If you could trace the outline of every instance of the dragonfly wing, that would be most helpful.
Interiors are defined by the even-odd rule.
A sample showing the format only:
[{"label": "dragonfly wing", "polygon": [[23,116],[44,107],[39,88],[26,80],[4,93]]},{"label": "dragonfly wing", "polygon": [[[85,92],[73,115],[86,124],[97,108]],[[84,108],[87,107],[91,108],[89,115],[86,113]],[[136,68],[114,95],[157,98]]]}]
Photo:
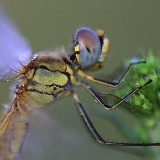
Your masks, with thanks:
[{"label": "dragonfly wing", "polygon": [[9,80],[10,80],[15,73],[20,71],[24,65],[28,64],[32,54],[32,50],[29,44],[21,35],[15,27],[7,17],[4,13],[0,7],[0,79]]},{"label": "dragonfly wing", "polygon": [[[144,122],[146,122],[145,119],[150,120],[152,120],[149,122],[153,122],[152,115],[151,117],[151,112],[142,108],[141,106],[134,105],[129,102],[124,101],[119,107],[121,108],[125,108],[128,113],[130,113],[128,119],[125,112],[123,112],[124,114],[120,116],[117,114],[112,113],[114,112],[104,112],[104,110],[101,110],[101,115],[103,115],[109,119],[119,130],[125,138],[126,138],[130,141],[136,141],[140,143],[148,142],[152,141],[151,139],[152,137],[150,133],[151,129],[150,131],[149,128]],[[109,102],[111,104],[115,104],[121,100],[121,98],[117,96],[111,94],[105,93],[99,93],[99,95],[105,102]],[[154,139],[156,136],[155,131],[157,128],[156,126],[154,131],[152,127],[152,131],[154,132]]]},{"label": "dragonfly wing", "polygon": [[24,140],[25,140],[26,135],[28,127],[28,112],[25,113],[24,112],[22,116],[19,112],[16,112],[11,120],[8,125],[6,130],[2,133],[1,132],[0,139],[0,159],[13,160],[14,160],[19,157],[20,154],[22,150]]},{"label": "dragonfly wing", "polygon": [[[115,104],[120,102],[120,101],[123,99],[117,96],[112,94],[99,92],[98,94],[104,102],[110,105],[115,105]],[[118,106],[123,107],[131,111],[131,112],[133,111],[139,113],[141,113],[143,115],[150,115],[150,111],[146,110],[145,110],[139,106],[132,104],[128,101],[124,101],[123,103]]]}]

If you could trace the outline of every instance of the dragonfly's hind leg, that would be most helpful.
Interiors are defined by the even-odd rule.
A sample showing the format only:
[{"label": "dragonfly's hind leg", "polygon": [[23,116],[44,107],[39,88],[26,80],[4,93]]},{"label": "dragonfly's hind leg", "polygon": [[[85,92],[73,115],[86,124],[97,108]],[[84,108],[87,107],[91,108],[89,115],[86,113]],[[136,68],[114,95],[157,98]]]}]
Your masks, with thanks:
[{"label": "dragonfly's hind leg", "polygon": [[94,126],[87,113],[83,105],[78,98],[78,96],[74,93],[73,92],[73,97],[76,105],[78,109],[79,113],[82,118],[83,121],[95,139],[100,143],[107,145],[122,146],[160,146],[160,143],[158,142],[153,143],[155,142],[152,142],[142,143],[136,142],[138,143],[132,142],[126,142],[122,141],[124,142],[112,141],[106,141],[98,132]]}]

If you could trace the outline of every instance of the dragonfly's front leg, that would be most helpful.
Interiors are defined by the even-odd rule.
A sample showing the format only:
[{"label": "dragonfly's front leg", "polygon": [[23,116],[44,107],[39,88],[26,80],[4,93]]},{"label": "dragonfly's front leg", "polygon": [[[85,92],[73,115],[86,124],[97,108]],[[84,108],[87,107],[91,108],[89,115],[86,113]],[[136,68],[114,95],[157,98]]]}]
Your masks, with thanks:
[{"label": "dragonfly's front leg", "polygon": [[78,75],[82,77],[83,78],[88,79],[88,80],[98,84],[104,85],[108,87],[115,88],[119,87],[119,86],[124,80],[133,66],[147,62],[145,60],[143,61],[131,62],[124,73],[123,74],[119,81],[117,82],[111,82],[99,79],[91,76],[85,73],[81,70],[78,70]]}]

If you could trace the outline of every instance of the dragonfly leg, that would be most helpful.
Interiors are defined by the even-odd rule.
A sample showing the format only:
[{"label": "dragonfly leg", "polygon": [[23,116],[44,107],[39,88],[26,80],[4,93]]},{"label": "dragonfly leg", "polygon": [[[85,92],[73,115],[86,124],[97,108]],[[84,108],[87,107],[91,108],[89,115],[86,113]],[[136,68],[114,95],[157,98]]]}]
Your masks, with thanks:
[{"label": "dragonfly leg", "polygon": [[83,78],[89,79],[88,80],[93,82],[96,83],[107,86],[113,88],[117,88],[123,81],[126,77],[133,66],[138,64],[145,63],[145,61],[139,61],[137,62],[131,62],[127,69],[126,70],[123,74],[119,81],[117,82],[111,82],[99,79],[91,76],[85,73],[81,70],[78,70],[78,74]]},{"label": "dragonfly leg", "polygon": [[73,93],[73,98],[74,100],[80,115],[81,116],[83,121],[93,136],[99,143],[107,145],[122,146],[160,146],[160,143],[159,142],[155,143],[140,143],[128,142],[124,142],[110,141],[106,141],[98,132],[94,126],[87,113],[83,105],[80,101],[77,95],[78,94]]},{"label": "dragonfly leg", "polygon": [[138,87],[132,90],[132,91],[122,98],[120,98],[120,100],[115,103],[117,104],[112,105],[107,103],[105,99],[104,101],[103,98],[89,85],[84,82],[81,82],[81,85],[95,98],[97,102],[99,102],[105,109],[109,110],[113,109],[117,107],[121,104],[127,100],[137,92],[152,82],[152,81],[150,78],[145,84]]}]

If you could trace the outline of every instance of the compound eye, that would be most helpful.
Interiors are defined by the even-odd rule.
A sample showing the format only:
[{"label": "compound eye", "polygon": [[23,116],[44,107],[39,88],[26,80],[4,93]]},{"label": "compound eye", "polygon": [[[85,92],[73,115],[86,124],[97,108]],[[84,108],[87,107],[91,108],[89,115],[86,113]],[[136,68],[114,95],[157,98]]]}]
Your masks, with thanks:
[{"label": "compound eye", "polygon": [[82,28],[77,29],[74,35],[74,50],[78,61],[81,66],[86,68],[89,67],[90,67],[96,63],[101,53],[101,44],[99,38],[96,33],[91,29],[86,27],[82,27]]}]

